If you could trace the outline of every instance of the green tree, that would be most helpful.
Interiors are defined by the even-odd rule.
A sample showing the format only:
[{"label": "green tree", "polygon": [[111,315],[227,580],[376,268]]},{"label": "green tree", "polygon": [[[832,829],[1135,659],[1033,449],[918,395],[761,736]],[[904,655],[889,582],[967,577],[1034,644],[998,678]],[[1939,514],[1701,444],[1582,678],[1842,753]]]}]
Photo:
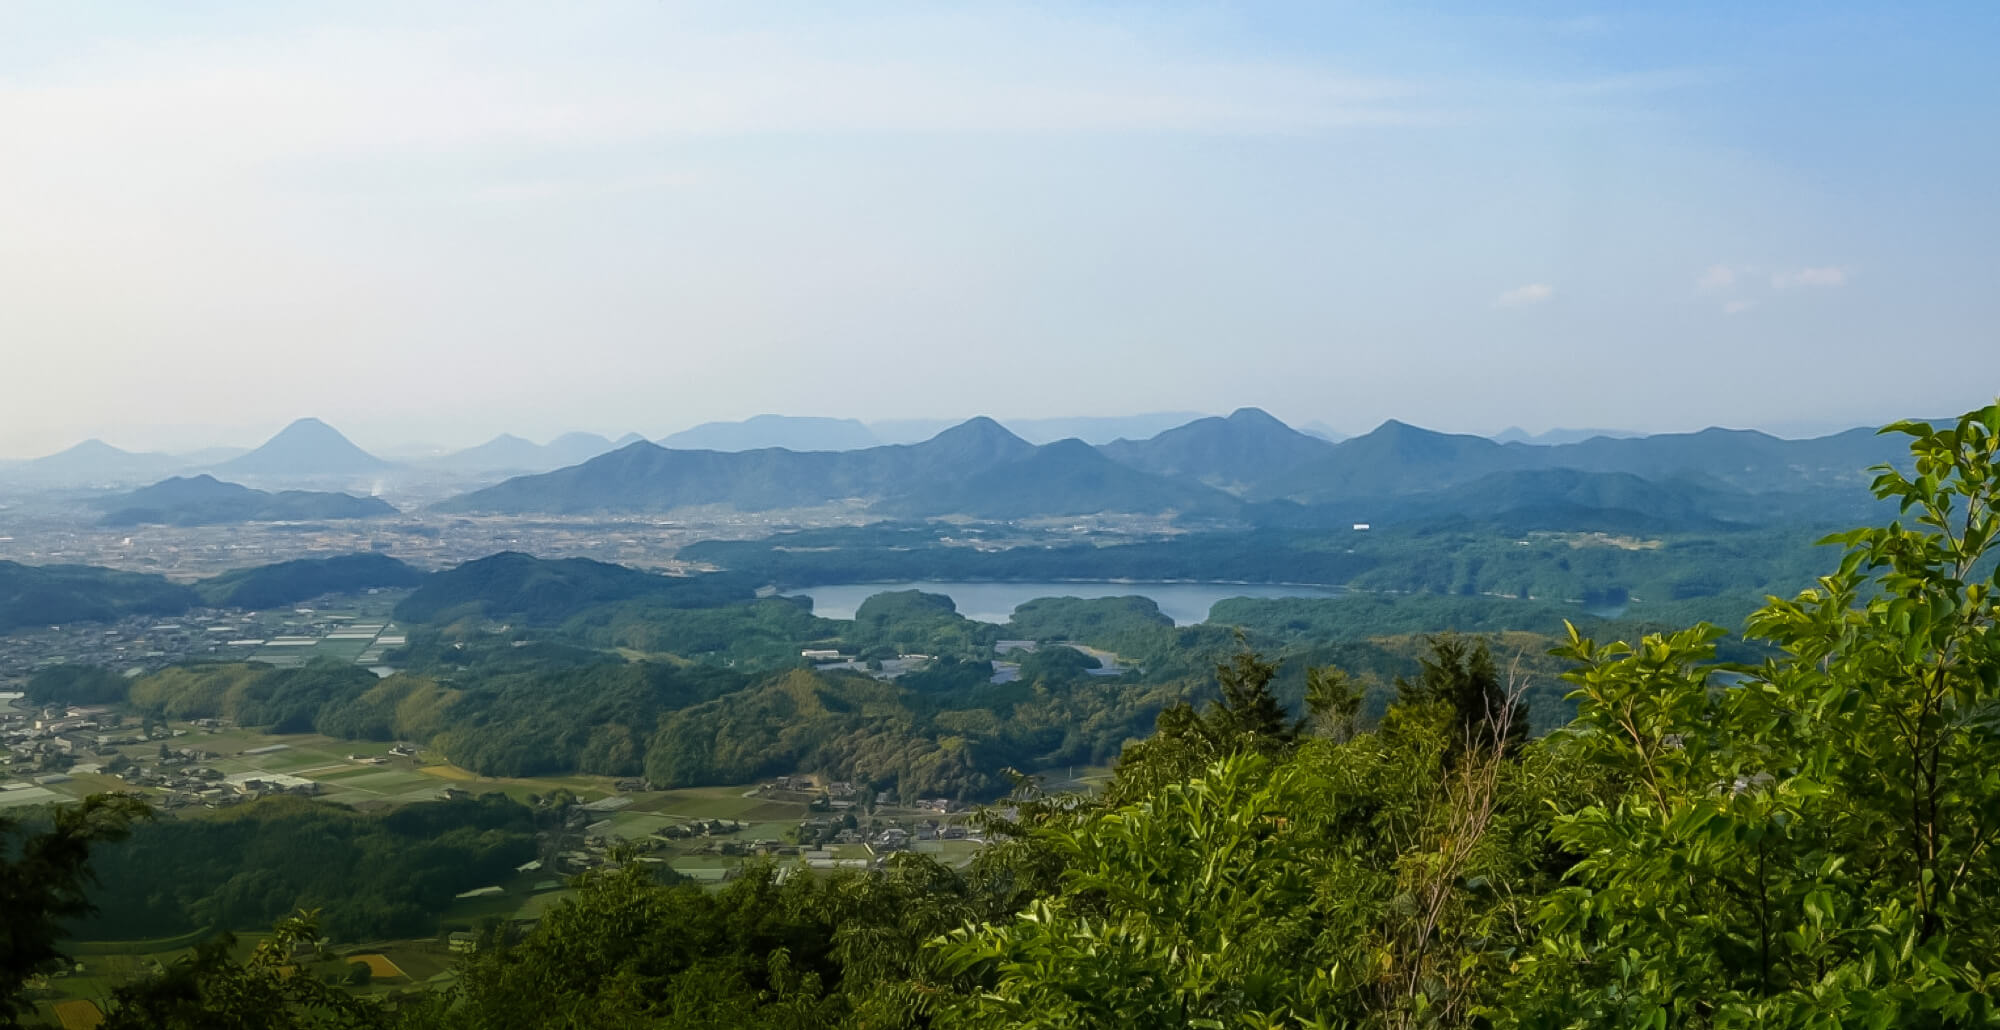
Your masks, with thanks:
[{"label": "green tree", "polygon": [[1291,721],[1270,689],[1280,667],[1252,651],[1239,633],[1236,653],[1213,669],[1220,695],[1202,710],[1184,702],[1168,706],[1157,717],[1154,737],[1129,746],[1120,757],[1118,775],[1106,794],[1113,806],[1150,796],[1170,784],[1186,781],[1223,757],[1246,751],[1275,756],[1287,753],[1298,741],[1300,726]]},{"label": "green tree", "polygon": [[395,1014],[378,1004],[353,996],[342,986],[299,971],[297,954],[312,949],[320,938],[313,913],[303,913],[279,923],[273,935],[259,943],[248,958],[240,963],[231,956],[233,940],[226,935],[211,939],[159,975],[117,988],[104,1027],[108,1030],[386,1030],[395,1023]]},{"label": "green tree", "polygon": [[1497,727],[1504,726],[1509,737],[1503,742],[1509,750],[1517,752],[1527,737],[1529,722],[1527,708],[1502,680],[1485,639],[1469,639],[1449,632],[1427,638],[1428,653],[1420,657],[1417,680],[1397,679],[1397,696],[1407,712],[1431,707],[1441,717],[1453,757],[1470,751],[1491,752],[1499,742],[1493,737]]},{"label": "green tree", "polygon": [[62,957],[57,943],[65,937],[63,921],[87,914],[93,908],[86,893],[94,880],[90,864],[92,848],[126,837],[132,822],[150,816],[144,803],[120,796],[94,795],[77,805],[50,807],[47,828],[32,833],[13,817],[0,813],[0,925],[0,1019],[0,1026],[15,1026],[20,1013],[29,1011],[19,995],[28,978],[46,970]]},{"label": "green tree", "polygon": [[1603,789],[1562,814],[1555,837],[1579,857],[1571,885],[1551,895],[1514,1004],[1500,1011],[1531,1025],[1846,1026],[1973,1026],[2000,1022],[2000,869],[1992,846],[2000,832],[2000,633],[1995,630],[1996,449],[2000,449],[2000,405],[1940,427],[1906,422],[1888,428],[1912,437],[1913,475],[1882,467],[1873,489],[1914,519],[1829,538],[1847,549],[1837,571],[1791,600],[1774,599],[1750,621],[1751,633],[1783,654],[1722,683],[1711,661],[1720,631],[1710,626],[1604,647],[1575,635],[1564,653],[1575,660],[1579,717],[1559,743],[1601,771]]},{"label": "green tree", "polygon": [[1307,728],[1318,734],[1340,741],[1350,740],[1359,731],[1360,711],[1364,696],[1355,680],[1336,666],[1308,668],[1306,686]]},{"label": "green tree", "polygon": [[1240,1026],[1275,1026],[1315,977],[1294,962],[1312,934],[1301,914],[1313,892],[1300,851],[1308,842],[1286,828],[1276,814],[1301,803],[1298,771],[1251,752],[1224,758],[1201,778],[1165,787],[1156,800],[1104,813],[1081,830],[1058,835],[1069,864],[1059,896],[1034,902],[1017,918],[956,932],[941,947],[947,969],[984,982],[961,998],[945,1025],[1034,1028]]}]

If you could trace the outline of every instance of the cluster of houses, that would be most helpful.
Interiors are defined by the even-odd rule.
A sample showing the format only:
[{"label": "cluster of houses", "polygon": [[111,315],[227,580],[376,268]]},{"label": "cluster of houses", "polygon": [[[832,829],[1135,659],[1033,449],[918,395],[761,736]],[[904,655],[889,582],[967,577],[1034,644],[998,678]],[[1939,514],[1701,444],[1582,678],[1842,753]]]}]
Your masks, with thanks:
[{"label": "cluster of houses", "polygon": [[19,770],[56,770],[66,768],[83,758],[112,751],[116,747],[169,736],[163,731],[146,732],[120,727],[112,709],[102,706],[68,706],[22,707],[19,693],[0,694],[0,764]]},{"label": "cluster of houses", "polygon": [[[862,806],[870,797],[866,787],[847,781],[831,781],[820,785],[813,776],[780,776],[757,787],[758,796],[770,799],[805,803],[814,810],[843,812]],[[968,806],[959,801],[943,798],[925,798],[911,803],[909,807],[922,811],[943,814],[965,811]],[[876,808],[898,805],[897,796],[889,791],[878,791],[872,797]]]},{"label": "cluster of houses", "polygon": [[[209,764],[223,756],[214,752],[174,747],[170,742],[188,731],[124,726],[111,708],[104,706],[62,706],[22,707],[18,694],[0,695],[0,768],[13,776],[42,785],[59,784],[79,775],[111,776],[149,792],[136,794],[167,810],[193,806],[224,807],[271,794],[313,796],[322,790],[317,783],[295,776],[264,772],[229,775]],[[139,759],[119,749],[158,741],[158,754],[139,752]]]},{"label": "cluster of houses", "polygon": [[824,818],[808,819],[801,823],[797,835],[801,841],[816,845],[867,845],[878,854],[914,850],[915,843],[944,840],[977,840],[974,832],[964,824],[922,820],[912,825],[848,825]]},{"label": "cluster of houses", "polygon": [[[211,657],[227,650],[226,643],[187,617],[165,618],[132,616],[112,622],[82,623],[16,631],[0,636],[0,681],[12,679],[24,680],[42,667],[64,663],[96,665],[116,670],[149,672],[192,657]],[[195,618],[222,616],[222,612],[203,610],[189,614]]]}]

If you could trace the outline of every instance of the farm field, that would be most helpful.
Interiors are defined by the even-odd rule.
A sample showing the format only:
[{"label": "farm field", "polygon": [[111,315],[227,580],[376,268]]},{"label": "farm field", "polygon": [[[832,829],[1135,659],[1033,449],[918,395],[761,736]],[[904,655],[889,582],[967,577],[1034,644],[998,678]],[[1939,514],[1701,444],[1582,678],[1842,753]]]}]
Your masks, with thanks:
[{"label": "farm field", "polygon": [[[620,791],[613,777],[584,775],[517,778],[482,777],[420,749],[311,734],[272,734],[235,727],[211,728],[175,722],[168,740],[121,746],[116,752],[146,765],[157,763],[160,747],[198,753],[196,765],[217,770],[228,780],[261,774],[311,781],[318,801],[372,811],[439,799],[448,789],[474,794],[502,793],[520,802],[566,790],[586,806],[586,821],[548,846],[572,853],[580,847],[600,856],[607,841],[637,843],[645,861],[717,890],[745,863],[798,863],[800,857],[745,854],[752,842],[787,843],[805,818],[838,819],[838,813],[812,812],[803,795],[769,796],[755,783],[655,791]],[[372,996],[431,989],[452,978],[457,956],[446,947],[445,934],[505,922],[533,922],[571,895],[567,875],[553,866],[520,871],[494,884],[499,893],[459,899],[439,915],[436,936],[410,940],[334,942],[330,958],[305,964],[315,977],[345,977],[356,960],[370,967],[370,983],[350,989]],[[51,978],[33,993],[31,1022],[49,1026],[96,1026],[119,984],[171,967],[208,935],[200,932],[165,940],[72,942],[67,948],[81,966]],[[55,803],[105,791],[133,791],[135,786],[108,773],[83,771],[55,781],[0,792],[0,805]],[[974,842],[925,840],[914,849],[955,866],[969,862],[980,846]],[[916,821],[961,822],[967,818],[883,806],[873,818],[912,826]],[[876,856],[866,844],[842,844],[823,848],[841,863],[866,863]],[[720,834],[665,838],[662,829],[717,821],[727,825]],[[164,812],[163,819],[212,818],[217,810],[195,803]],[[242,958],[269,934],[238,931],[234,952]],[[83,764],[86,769],[113,761],[104,753]]]}]

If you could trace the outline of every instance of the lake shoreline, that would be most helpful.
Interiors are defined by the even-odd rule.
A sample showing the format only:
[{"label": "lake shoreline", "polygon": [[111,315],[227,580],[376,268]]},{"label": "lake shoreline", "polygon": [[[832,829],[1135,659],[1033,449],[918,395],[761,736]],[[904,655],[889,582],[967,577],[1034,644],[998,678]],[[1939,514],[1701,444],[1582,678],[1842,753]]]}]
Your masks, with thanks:
[{"label": "lake shoreline", "polygon": [[1044,598],[1075,597],[1085,600],[1139,595],[1151,601],[1179,627],[1204,623],[1215,602],[1229,598],[1333,598],[1347,595],[1347,588],[1336,585],[1218,581],[1089,579],[1085,580],[896,580],[839,583],[781,591],[780,596],[811,598],[815,615],[839,619],[849,619],[867,598],[885,592],[916,590],[950,597],[958,611],[968,619],[997,625],[1007,623],[1021,603]]}]

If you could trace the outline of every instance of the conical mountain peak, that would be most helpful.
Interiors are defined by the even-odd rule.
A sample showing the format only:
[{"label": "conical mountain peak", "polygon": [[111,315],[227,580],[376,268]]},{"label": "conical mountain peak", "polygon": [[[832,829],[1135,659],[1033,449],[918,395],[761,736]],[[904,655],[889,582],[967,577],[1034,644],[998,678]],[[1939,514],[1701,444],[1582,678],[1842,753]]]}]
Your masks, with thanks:
[{"label": "conical mountain peak", "polygon": [[256,450],[218,466],[219,471],[239,475],[305,477],[349,475],[376,472],[389,467],[388,463],[359,448],[332,426],[317,418],[307,417],[293,421]]}]

